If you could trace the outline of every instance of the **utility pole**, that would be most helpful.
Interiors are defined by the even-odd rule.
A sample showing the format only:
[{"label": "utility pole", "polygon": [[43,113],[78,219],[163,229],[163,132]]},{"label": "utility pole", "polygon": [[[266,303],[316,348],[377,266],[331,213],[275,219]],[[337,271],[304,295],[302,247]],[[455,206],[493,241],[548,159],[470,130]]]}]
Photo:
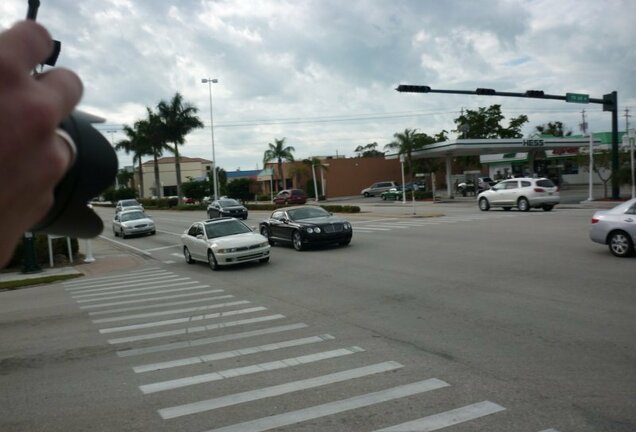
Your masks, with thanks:
[{"label": "utility pole", "polygon": [[625,108],[625,115],[624,113],[625,121],[625,132],[626,134],[629,133],[629,119],[631,116],[629,113],[629,108]]}]

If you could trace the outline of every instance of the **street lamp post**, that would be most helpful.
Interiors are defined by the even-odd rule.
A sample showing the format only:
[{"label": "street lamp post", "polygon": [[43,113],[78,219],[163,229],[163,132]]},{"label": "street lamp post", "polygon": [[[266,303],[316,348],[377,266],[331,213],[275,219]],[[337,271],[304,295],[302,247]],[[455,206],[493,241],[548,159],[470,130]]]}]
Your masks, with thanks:
[{"label": "street lamp post", "polygon": [[[118,132],[118,130],[110,129],[112,130],[106,130],[106,132],[110,134],[111,138],[111,145],[114,149],[115,145],[114,138],[114,133]],[[119,183],[118,178],[119,177],[115,176],[115,189],[118,190],[119,188]]]},{"label": "street lamp post", "polygon": [[210,117],[211,129],[211,135],[212,157],[212,165],[213,191],[214,199],[218,199],[218,179],[216,167],[215,152],[214,130],[213,123],[213,109],[212,98],[211,83],[218,83],[218,79],[205,78],[200,81],[203,83],[207,83],[209,88]]}]

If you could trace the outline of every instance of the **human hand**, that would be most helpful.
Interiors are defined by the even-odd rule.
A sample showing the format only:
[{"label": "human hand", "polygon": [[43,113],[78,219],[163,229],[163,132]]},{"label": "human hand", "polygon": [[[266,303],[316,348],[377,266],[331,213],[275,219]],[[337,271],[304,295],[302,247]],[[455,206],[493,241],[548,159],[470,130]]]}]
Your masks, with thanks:
[{"label": "human hand", "polygon": [[34,79],[30,72],[46,59],[53,50],[53,42],[46,29],[33,21],[22,21],[0,34],[0,186],[0,268],[5,266],[22,234],[42,219],[54,202],[54,188],[72,164],[73,152],[67,141],[55,133],[60,121],[70,114],[82,96],[82,83],[73,72],[60,68],[51,69]]}]

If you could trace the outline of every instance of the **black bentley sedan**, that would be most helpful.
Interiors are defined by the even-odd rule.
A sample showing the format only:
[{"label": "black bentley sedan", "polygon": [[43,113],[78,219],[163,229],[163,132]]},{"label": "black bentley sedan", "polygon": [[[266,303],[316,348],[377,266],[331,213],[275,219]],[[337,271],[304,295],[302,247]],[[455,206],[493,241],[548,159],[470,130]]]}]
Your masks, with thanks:
[{"label": "black bentley sedan", "polygon": [[352,225],[347,221],[335,216],[318,206],[299,206],[279,209],[273,212],[268,219],[260,223],[260,233],[268,239],[271,246],[278,242],[291,243],[295,249],[299,251],[312,244],[321,244],[336,243],[342,246],[348,245],[352,237]]}]

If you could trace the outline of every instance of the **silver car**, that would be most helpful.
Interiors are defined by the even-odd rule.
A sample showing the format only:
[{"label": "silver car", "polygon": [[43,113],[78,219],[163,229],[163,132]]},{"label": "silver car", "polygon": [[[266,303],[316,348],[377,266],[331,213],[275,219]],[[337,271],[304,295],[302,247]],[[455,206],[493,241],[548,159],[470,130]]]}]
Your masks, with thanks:
[{"label": "silver car", "polygon": [[482,211],[486,211],[493,207],[501,207],[505,210],[509,210],[513,207],[517,207],[521,211],[527,212],[532,208],[541,208],[545,211],[551,211],[555,205],[559,204],[560,200],[559,189],[550,179],[544,178],[515,178],[500,182],[489,189],[480,193],[477,198],[479,207]]},{"label": "silver car", "polygon": [[143,212],[143,205],[140,203],[135,199],[124,199],[126,200],[121,200],[116,203],[115,210],[116,213],[127,210],[142,210]]},{"label": "silver car", "polygon": [[387,191],[392,188],[397,188],[398,186],[396,182],[392,181],[385,181],[379,182],[373,184],[367,188],[363,189],[361,193],[365,198],[372,196],[379,195],[383,192]]},{"label": "silver car", "polygon": [[218,270],[220,266],[233,265],[256,260],[262,263],[268,263],[270,256],[270,245],[267,238],[256,232],[239,220],[230,217],[202,221],[193,223],[181,236],[184,257],[187,263],[191,264],[197,261],[207,262],[211,270]]},{"label": "silver car", "polygon": [[590,233],[591,240],[598,243],[608,245],[610,252],[617,257],[626,257],[634,254],[634,246],[636,243],[636,199],[632,199],[621,204],[609,210],[603,211],[597,211],[592,217]]},{"label": "silver car", "polygon": [[147,234],[153,235],[156,233],[155,224],[152,218],[141,210],[136,209],[134,210],[125,210],[115,214],[112,224],[113,234],[116,236],[120,236],[125,239],[128,235]]}]

